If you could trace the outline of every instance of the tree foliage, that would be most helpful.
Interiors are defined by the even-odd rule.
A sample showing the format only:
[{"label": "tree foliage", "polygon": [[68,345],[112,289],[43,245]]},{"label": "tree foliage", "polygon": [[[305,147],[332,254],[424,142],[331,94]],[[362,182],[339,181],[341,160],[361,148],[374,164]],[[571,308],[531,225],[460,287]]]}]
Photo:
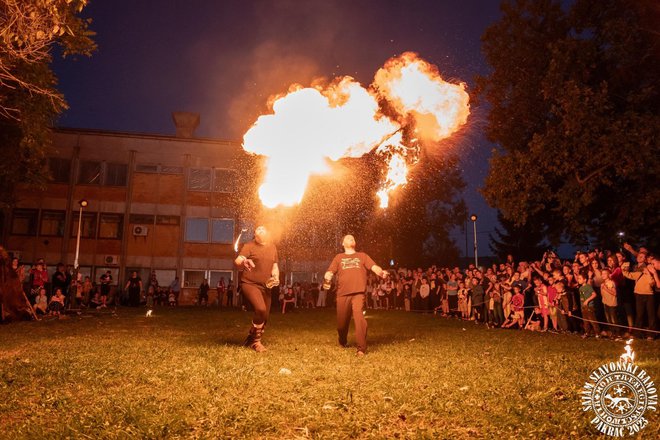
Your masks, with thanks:
[{"label": "tree foliage", "polygon": [[89,55],[96,47],[91,39],[92,33],[88,28],[89,20],[78,17],[88,0],[0,0],[0,150],[3,160],[0,164],[0,205],[5,207],[14,204],[17,183],[38,187],[48,182],[48,175],[46,159],[50,148],[50,129],[55,119],[66,106],[63,95],[56,88],[56,78],[50,67],[53,49],[59,48],[63,56],[74,54]]},{"label": "tree foliage", "polygon": [[576,0],[564,10],[558,0],[519,0],[503,2],[501,20],[489,27],[482,38],[484,52],[493,72],[478,79],[478,90],[491,106],[486,135],[500,147],[494,151],[483,193],[489,203],[501,211],[505,219],[519,226],[538,221],[555,245],[564,234],[575,240],[586,237],[607,242],[620,230],[657,248],[659,186],[657,176],[660,169],[658,142],[660,138],[659,35],[654,29],[660,15],[658,4],[650,0],[604,0],[600,2]]},{"label": "tree foliage", "polygon": [[539,222],[527,222],[525,225],[517,226],[515,222],[508,220],[498,211],[498,220],[501,228],[495,228],[495,233],[490,235],[490,241],[489,248],[500,261],[506,261],[507,255],[512,255],[519,260],[536,260],[543,252],[544,231],[539,226]]}]

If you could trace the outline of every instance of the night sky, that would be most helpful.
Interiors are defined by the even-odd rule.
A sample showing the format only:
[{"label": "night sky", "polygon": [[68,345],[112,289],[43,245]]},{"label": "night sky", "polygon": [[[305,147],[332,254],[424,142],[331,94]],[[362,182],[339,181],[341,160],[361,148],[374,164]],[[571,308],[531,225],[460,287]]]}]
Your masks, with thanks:
[{"label": "night sky", "polygon": [[[286,92],[292,82],[307,86],[316,77],[352,76],[366,86],[386,60],[405,51],[414,51],[438,67],[444,78],[467,82],[469,92],[474,88],[474,75],[488,72],[480,47],[480,38],[487,26],[499,17],[499,0],[368,1],[310,0],[249,1],[245,0],[140,0],[92,0],[82,15],[92,18],[98,50],[91,58],[80,57],[55,61],[54,68],[70,108],[58,121],[58,126],[159,134],[175,134],[170,112],[179,110],[200,113],[201,121],[196,136],[239,141],[260,113],[267,113],[267,100],[270,95]],[[492,146],[484,139],[485,110],[473,105],[471,117],[458,145],[467,186],[464,196],[470,210],[479,216],[479,255],[490,254],[486,244],[489,233],[496,226],[495,213],[476,191],[483,183]],[[465,250],[465,239],[462,232],[455,234],[459,249]],[[472,255],[472,240],[470,235],[468,253]]]}]

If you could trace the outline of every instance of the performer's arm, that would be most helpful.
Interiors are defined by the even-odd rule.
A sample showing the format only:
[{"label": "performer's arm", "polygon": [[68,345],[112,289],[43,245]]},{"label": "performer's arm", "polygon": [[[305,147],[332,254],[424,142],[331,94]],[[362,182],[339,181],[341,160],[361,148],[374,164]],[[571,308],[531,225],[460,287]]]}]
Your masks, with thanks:
[{"label": "performer's arm", "polygon": [[382,278],[385,278],[389,276],[389,272],[385,271],[380,267],[379,266],[374,264],[371,268],[371,271],[375,273],[378,276]]},{"label": "performer's arm", "polygon": [[279,280],[279,268],[277,263],[274,263],[272,268],[271,275],[275,280]]},{"label": "performer's arm", "polygon": [[329,290],[331,286],[331,282],[334,275],[335,274],[331,271],[327,271],[324,276],[324,281],[322,285],[323,290]]},{"label": "performer's arm", "polygon": [[[243,255],[239,255],[234,261],[234,263],[236,267],[244,269],[244,270],[249,271],[253,268],[255,267],[255,266],[254,262],[247,257]],[[278,273],[279,275],[279,270]]]}]

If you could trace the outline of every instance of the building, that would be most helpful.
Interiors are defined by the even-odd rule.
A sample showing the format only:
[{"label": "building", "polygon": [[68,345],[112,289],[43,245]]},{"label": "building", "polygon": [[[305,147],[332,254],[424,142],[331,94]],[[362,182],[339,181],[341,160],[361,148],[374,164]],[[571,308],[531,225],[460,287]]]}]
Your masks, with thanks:
[{"label": "building", "polygon": [[[220,278],[235,279],[233,243],[242,226],[236,184],[241,175],[241,161],[246,156],[238,142],[193,138],[193,131],[199,123],[199,116],[191,113],[173,113],[178,135],[169,136],[72,129],[53,129],[53,142],[56,151],[49,160],[53,180],[44,191],[22,191],[16,206],[5,218],[2,239],[6,249],[20,255],[21,261],[28,265],[43,257],[52,273],[57,262],[73,265],[78,248],[80,271],[96,280],[107,270],[111,270],[115,285],[122,287],[131,271],[136,270],[145,281],[154,270],[160,285],[169,285],[176,275],[180,277],[182,285],[181,303],[192,303],[204,277],[213,288]],[[89,204],[82,208],[79,202],[84,199]],[[80,227],[80,246],[77,242]]]}]

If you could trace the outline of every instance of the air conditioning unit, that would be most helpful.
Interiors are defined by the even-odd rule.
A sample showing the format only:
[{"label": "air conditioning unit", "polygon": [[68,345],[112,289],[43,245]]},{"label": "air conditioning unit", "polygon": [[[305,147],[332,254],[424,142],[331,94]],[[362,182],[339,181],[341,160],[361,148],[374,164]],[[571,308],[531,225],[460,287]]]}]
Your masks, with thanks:
[{"label": "air conditioning unit", "polygon": [[147,236],[148,234],[148,227],[143,225],[134,225],[132,229],[133,235],[136,236]]},{"label": "air conditioning unit", "polygon": [[109,266],[112,266],[119,265],[119,256],[117,255],[106,255],[104,259],[104,263]]}]

